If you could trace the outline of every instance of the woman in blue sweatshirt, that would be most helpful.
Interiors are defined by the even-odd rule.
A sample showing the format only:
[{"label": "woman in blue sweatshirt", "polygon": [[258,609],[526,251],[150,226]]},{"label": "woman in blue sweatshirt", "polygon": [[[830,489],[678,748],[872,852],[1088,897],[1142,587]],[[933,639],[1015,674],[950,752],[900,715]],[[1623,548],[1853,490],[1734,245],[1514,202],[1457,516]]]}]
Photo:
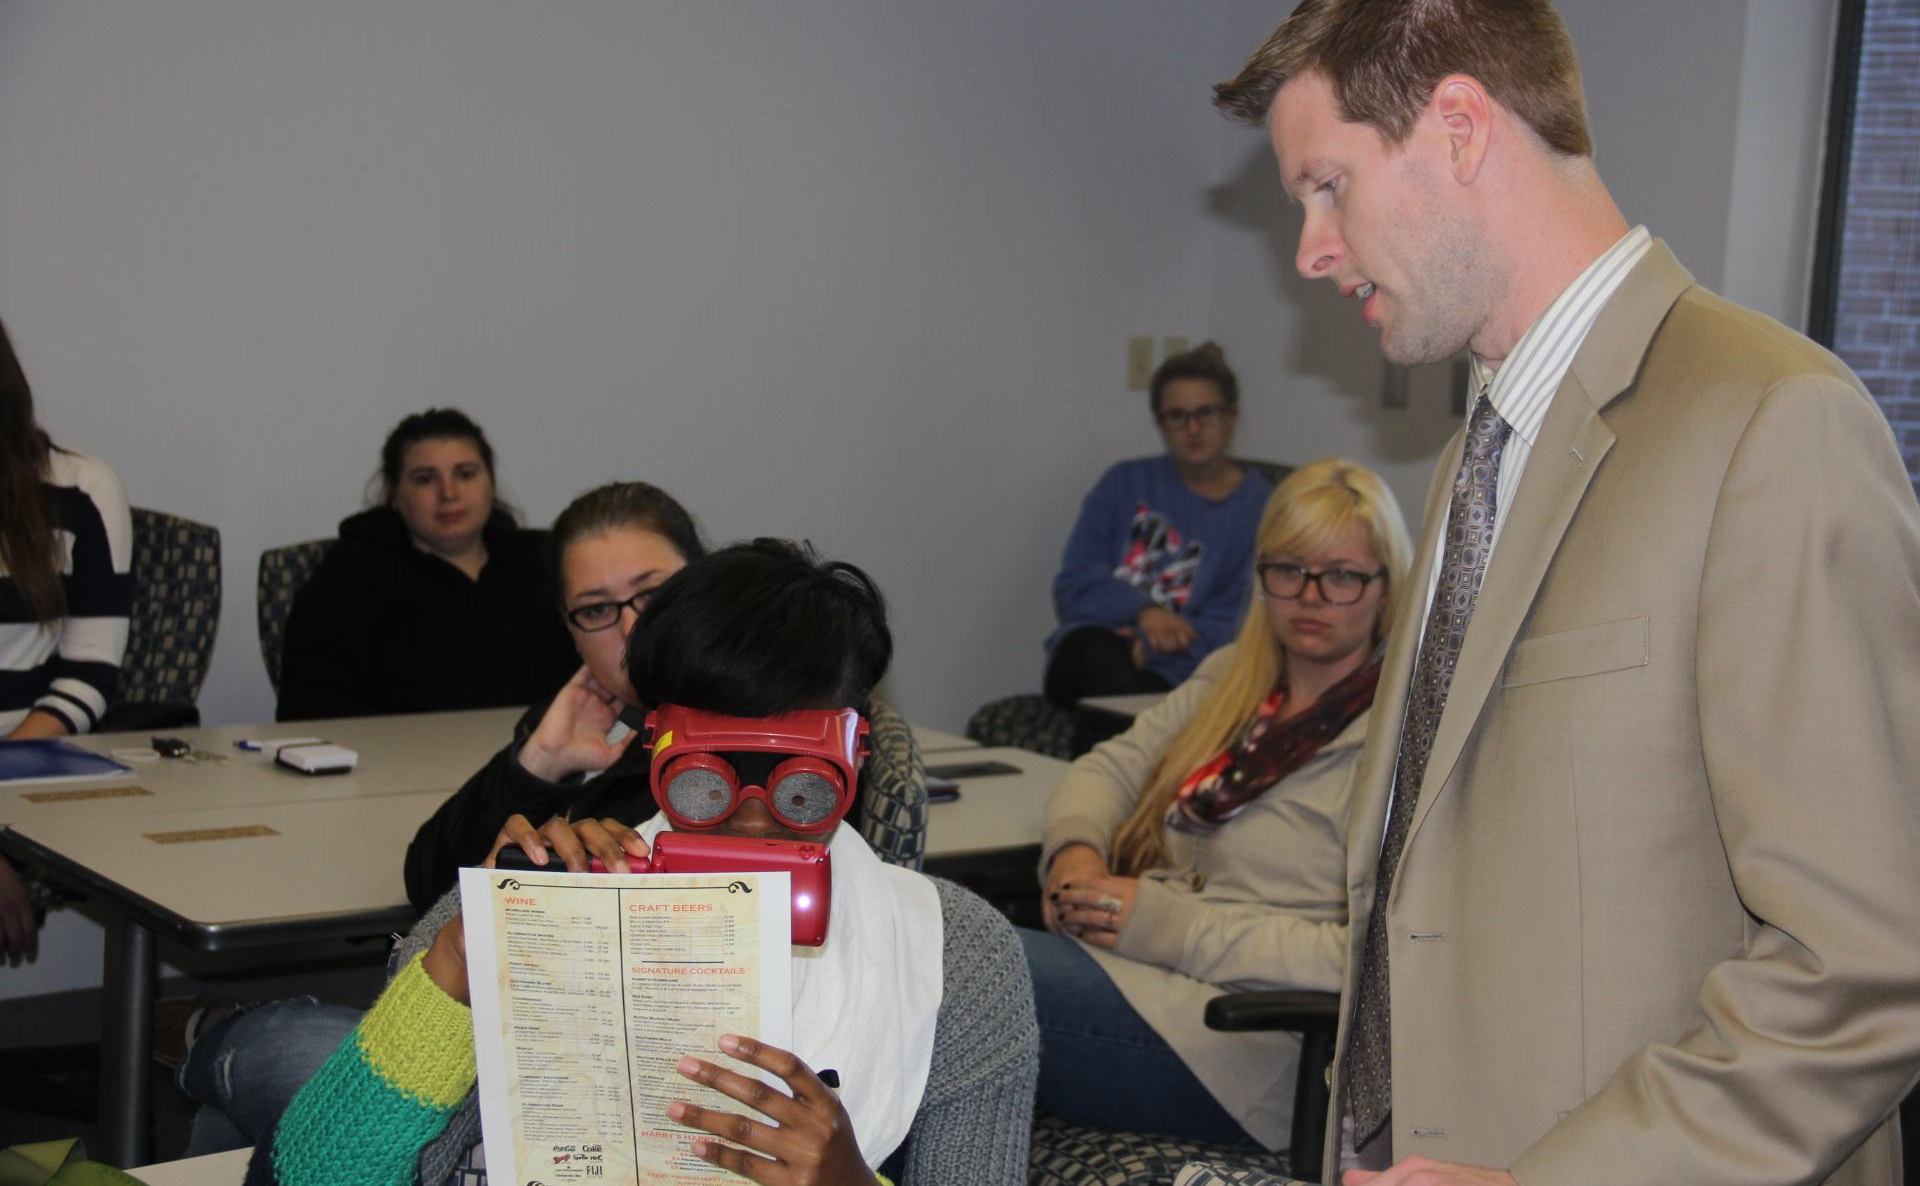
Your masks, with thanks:
[{"label": "woman in blue sweatshirt", "polygon": [[1120,462],[1106,472],[1085,499],[1052,586],[1060,626],[1049,640],[1044,690],[1050,701],[1068,708],[1087,696],[1166,690],[1184,681],[1207,654],[1231,642],[1247,601],[1246,582],[1259,515],[1273,487],[1263,476],[1244,470],[1227,456],[1237,421],[1238,386],[1219,346],[1211,342],[1165,360],[1151,377],[1151,410],[1167,447],[1166,454]]}]

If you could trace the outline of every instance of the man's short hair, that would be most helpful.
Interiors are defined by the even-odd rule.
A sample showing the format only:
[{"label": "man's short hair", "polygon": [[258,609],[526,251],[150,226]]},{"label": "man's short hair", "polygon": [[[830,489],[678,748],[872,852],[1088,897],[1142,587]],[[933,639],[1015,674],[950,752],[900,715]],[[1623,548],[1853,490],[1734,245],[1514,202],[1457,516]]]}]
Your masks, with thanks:
[{"label": "man's short hair", "polygon": [[1591,157],[1592,149],[1577,57],[1565,25],[1548,0],[1304,0],[1252,56],[1238,76],[1214,87],[1216,108],[1255,127],[1265,122],[1277,91],[1291,78],[1317,70],[1329,80],[1342,118],[1372,127],[1391,145],[1403,144],[1440,81],[1451,73],[1470,75],[1484,85],[1493,99],[1517,115],[1548,149],[1567,157]]}]

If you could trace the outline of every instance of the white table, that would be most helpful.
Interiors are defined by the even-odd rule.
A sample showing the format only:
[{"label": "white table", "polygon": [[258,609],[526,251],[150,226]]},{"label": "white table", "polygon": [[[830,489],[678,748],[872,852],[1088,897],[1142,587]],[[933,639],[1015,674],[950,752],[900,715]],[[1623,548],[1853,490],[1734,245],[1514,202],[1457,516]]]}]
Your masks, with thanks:
[{"label": "white table", "polygon": [[974,762],[998,761],[1017,767],[1019,773],[976,777],[956,777],[960,793],[957,800],[929,803],[926,871],[959,882],[985,898],[1021,925],[1040,926],[1037,875],[1045,807],[1069,764],[1053,758],[1011,747],[983,747],[928,756],[932,768]]},{"label": "white table", "polygon": [[959,797],[952,801],[929,803],[926,853],[929,860],[1005,852],[1039,845],[1046,802],[1068,767],[1068,762],[1013,747],[978,747],[929,758],[929,770],[974,763],[997,762],[1017,767],[1019,773],[957,778]]},{"label": "white table", "polygon": [[[169,731],[203,750],[233,755],[229,762],[194,764],[173,758],[140,763],[133,778],[53,785],[7,784],[0,793],[0,848],[82,893],[108,912],[103,998],[100,1157],[122,1167],[145,1159],[156,930],[201,951],[279,945],[400,929],[412,918],[402,879],[403,854],[419,825],[508,739],[519,709],[490,710]],[[232,748],[236,739],[316,736],[356,749],[360,764],[349,775],[305,776]],[[147,745],[150,733],[88,736],[79,743],[99,752]],[[151,793],[86,797],[86,790],[118,792],[131,785]]]},{"label": "white table", "polygon": [[1082,698],[1078,703],[1083,707],[1111,713],[1131,719],[1155,706],[1165,699],[1167,693],[1161,692],[1095,696]]},{"label": "white table", "polygon": [[252,1150],[237,1150],[142,1167],[128,1171],[148,1186],[242,1186]]},{"label": "white table", "polygon": [[916,724],[910,727],[917,746],[924,756],[955,750],[979,749],[979,743],[962,735],[950,733],[930,727]]},{"label": "white table", "polygon": [[[88,782],[51,784],[0,783],[0,825],[69,814],[109,816],[167,813],[240,804],[282,804],[428,792],[449,796],[509,740],[521,710],[512,708],[262,725],[197,728],[166,731],[199,749],[225,758],[225,762],[192,762],[179,759],[121,760],[133,774]],[[356,770],[336,775],[309,776],[276,765],[268,754],[237,750],[232,743],[244,739],[288,739],[313,736],[349,747],[360,756]],[[86,749],[110,757],[113,750],[147,748],[153,733],[91,734],[69,740]]]}]

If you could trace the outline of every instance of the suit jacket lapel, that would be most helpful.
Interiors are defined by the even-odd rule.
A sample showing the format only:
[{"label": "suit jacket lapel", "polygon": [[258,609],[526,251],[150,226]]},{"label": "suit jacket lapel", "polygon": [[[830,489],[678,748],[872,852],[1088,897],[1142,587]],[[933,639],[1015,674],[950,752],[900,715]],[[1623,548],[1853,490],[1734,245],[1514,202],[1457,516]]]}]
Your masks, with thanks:
[{"label": "suit jacket lapel", "polygon": [[1607,302],[1555,393],[1528,457],[1525,471],[1495,545],[1437,730],[1408,841],[1410,850],[1424,820],[1450,778],[1509,653],[1560,542],[1615,435],[1602,418],[1601,411],[1630,388],[1655,332],[1678,297],[1694,280],[1658,240]]}]

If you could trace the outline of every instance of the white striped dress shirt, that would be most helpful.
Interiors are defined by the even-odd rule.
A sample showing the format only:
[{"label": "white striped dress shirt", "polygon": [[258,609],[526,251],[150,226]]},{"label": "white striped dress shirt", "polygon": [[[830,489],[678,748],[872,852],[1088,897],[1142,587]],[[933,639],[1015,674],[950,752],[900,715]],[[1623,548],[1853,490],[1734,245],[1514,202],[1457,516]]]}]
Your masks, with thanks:
[{"label": "white striped dress shirt", "polygon": [[[1491,403],[1513,430],[1502,456],[1496,487],[1495,523],[1488,549],[1490,563],[1534,443],[1554,394],[1604,305],[1653,243],[1645,226],[1636,226],[1593,262],[1556,299],[1520,339],[1509,357],[1496,371],[1474,356],[1471,363],[1473,392],[1487,391]],[[1434,542],[1434,562],[1425,594],[1428,611],[1444,558],[1445,530]]]}]

